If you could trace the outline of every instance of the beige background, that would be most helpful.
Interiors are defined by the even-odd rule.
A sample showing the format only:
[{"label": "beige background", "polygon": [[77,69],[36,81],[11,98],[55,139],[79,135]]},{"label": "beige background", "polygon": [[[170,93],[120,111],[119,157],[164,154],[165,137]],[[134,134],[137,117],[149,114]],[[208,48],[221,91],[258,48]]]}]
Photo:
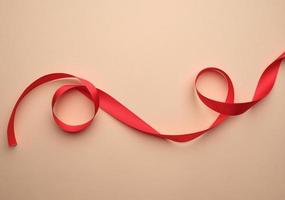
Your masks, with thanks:
[{"label": "beige background", "polygon": [[[0,90],[1,94],[0,107],[0,200],[96,199],[107,200],[120,199],[129,200],[133,199],[146,200],[152,199],[173,200],[199,199],[278,200],[285,199],[285,119],[285,70],[281,67],[276,86],[271,94],[266,100],[244,115],[232,119],[209,134],[197,140],[183,144],[168,142],[139,134],[116,121],[102,111],[97,115],[95,123],[82,134],[74,136],[63,133],[52,120],[50,110],[50,102],[53,92],[62,82],[48,84],[36,90],[22,102],[16,120],[16,127],[19,145],[14,149],[8,149],[6,142],[6,128],[10,112],[21,91],[34,79],[47,73],[58,72],[67,72],[86,78],[121,101],[158,129],[167,133],[195,131],[207,127],[213,120],[216,115],[201,104],[193,91],[193,80],[198,71],[207,66],[218,66],[230,74],[235,84],[238,101],[249,100],[253,93],[258,78],[265,67],[285,49],[285,0],[198,1],[190,0],[129,0],[73,1],[0,0]],[[64,98],[57,110],[61,118],[68,122],[76,123],[84,121],[91,115],[92,107],[85,98],[73,92]],[[214,98],[221,99],[225,96],[224,83],[219,79],[210,75],[201,79],[200,86],[205,93]]]}]

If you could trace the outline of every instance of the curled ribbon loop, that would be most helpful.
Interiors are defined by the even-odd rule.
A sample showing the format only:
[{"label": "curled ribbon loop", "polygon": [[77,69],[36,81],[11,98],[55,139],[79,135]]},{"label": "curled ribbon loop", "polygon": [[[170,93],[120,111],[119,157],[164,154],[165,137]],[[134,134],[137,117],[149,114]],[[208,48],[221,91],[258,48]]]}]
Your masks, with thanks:
[{"label": "curled ribbon loop", "polygon": [[[65,85],[59,88],[55,93],[52,100],[52,111],[53,117],[58,126],[64,130],[65,131],[71,133],[76,133],[81,131],[88,127],[93,121],[93,119],[94,119],[99,107],[99,101],[98,92],[96,88],[94,86],[90,87],[90,91],[84,84],[82,85]],[[70,90],[77,90],[81,92],[85,95],[93,102],[95,109],[95,111],[91,119],[88,121],[82,124],[78,125],[69,125],[60,120],[56,115],[54,111],[54,107],[57,100],[61,98],[60,97]]]},{"label": "curled ribbon loop", "polygon": [[[184,142],[192,140],[200,136],[219,125],[230,116],[239,115],[245,112],[268,95],[273,87],[282,61],[285,57],[285,51],[265,69],[260,78],[251,101],[239,103],[234,103],[234,89],[233,84],[229,76],[225,72],[220,69],[212,67],[201,70],[198,74],[195,80],[195,86],[198,96],[203,103],[211,109],[219,113],[219,114],[213,123],[206,129],[192,133],[180,134],[166,134],[160,133],[118,101],[108,94],[101,90],[96,88],[93,84],[88,81],[70,74],[62,73],[54,73],[43,76],[31,83],[22,93],[16,103],[12,111],[8,125],[7,134],[8,142],[9,146],[13,146],[17,145],[14,127],[15,114],[20,103],[27,94],[37,87],[45,83],[59,79],[70,78],[78,80],[78,84],[64,85],[57,89],[52,99],[52,111],[53,117],[57,125],[66,132],[71,133],[77,133],[88,127],[92,123],[99,108],[103,110],[119,121],[130,127],[135,129],[142,133],[178,142]],[[80,125],[69,125],[60,120],[56,115],[54,111],[54,106],[60,97],[71,90],[76,90],[80,92],[93,102],[94,108],[94,114],[90,120]],[[197,87],[198,79],[207,72],[213,72],[223,77],[227,84],[227,96],[224,102],[218,101],[207,97],[200,92]]]}]

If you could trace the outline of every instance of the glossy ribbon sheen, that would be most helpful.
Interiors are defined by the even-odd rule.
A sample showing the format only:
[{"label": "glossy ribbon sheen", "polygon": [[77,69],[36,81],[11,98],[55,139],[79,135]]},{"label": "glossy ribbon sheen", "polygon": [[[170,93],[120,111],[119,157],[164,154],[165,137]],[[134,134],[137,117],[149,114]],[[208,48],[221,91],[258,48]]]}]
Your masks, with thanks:
[{"label": "glossy ribbon sheen", "polygon": [[[233,84],[229,76],[225,72],[220,69],[211,67],[210,68],[206,68],[199,72],[195,80],[195,87],[199,98],[204,104],[216,112],[220,113],[213,123],[206,129],[196,132],[176,135],[170,134],[163,134],[154,129],[147,123],[111,96],[103,91],[95,87],[93,84],[86,80],[70,74],[62,73],[54,73],[43,76],[33,82],[26,88],[17,101],[11,114],[8,126],[7,133],[8,142],[9,146],[13,146],[17,145],[14,127],[15,114],[20,103],[27,94],[35,88],[47,82],[65,78],[70,78],[77,79],[79,83],[77,84],[64,85],[57,89],[52,100],[52,113],[55,121],[60,128],[69,133],[77,133],[88,127],[92,122],[99,108],[100,108],[124,124],[141,132],[150,135],[165,139],[167,139],[178,142],[184,142],[192,140],[202,135],[222,123],[228,116],[239,115],[245,112],[268,95],[273,87],[282,61],[285,57],[285,51],[265,69],[260,78],[251,101],[239,103],[234,103],[234,89]],[[88,121],[79,125],[70,125],[65,123],[58,118],[54,112],[54,105],[59,100],[62,95],[71,90],[77,90],[87,97],[93,102],[95,110],[93,117]],[[209,98],[202,94],[197,88],[197,83],[200,76],[207,72],[214,72],[222,76],[227,83],[227,96],[224,102],[217,101]]]}]

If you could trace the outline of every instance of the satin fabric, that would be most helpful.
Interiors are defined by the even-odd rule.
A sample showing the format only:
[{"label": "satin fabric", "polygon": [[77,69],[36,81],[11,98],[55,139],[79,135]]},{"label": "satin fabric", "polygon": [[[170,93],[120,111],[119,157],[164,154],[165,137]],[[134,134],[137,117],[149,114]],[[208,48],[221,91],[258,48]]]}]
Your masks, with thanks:
[{"label": "satin fabric", "polygon": [[[192,133],[178,134],[168,134],[160,133],[113,97],[102,90],[96,88],[93,84],[86,80],[70,74],[62,73],[55,73],[46,75],[39,78],[30,84],[22,93],[16,103],[12,111],[8,125],[7,134],[8,142],[9,146],[17,146],[14,124],[16,112],[19,105],[26,95],[31,91],[42,84],[60,79],[72,78],[77,80],[79,84],[69,84],[59,87],[56,91],[52,99],[52,115],[57,125],[66,132],[75,134],[82,131],[92,123],[100,107],[103,110],[119,121],[132,128],[133,128],[142,133],[165,139],[171,140],[177,142],[186,142],[194,139],[204,134],[208,131],[216,127],[226,120],[228,116],[240,115],[245,112],[267,96],[273,88],[282,61],[285,57],[285,51],[265,69],[259,79],[258,83],[251,101],[238,103],[234,103],[234,89],[233,84],[229,76],[222,70],[214,67],[206,68],[199,72],[195,80],[195,88],[199,98],[203,103],[211,109],[219,113],[219,114],[212,124],[206,129]],[[57,117],[54,111],[54,106],[61,96],[72,90],[77,90],[90,99],[94,105],[94,115],[90,120],[82,124],[76,125],[70,125],[65,123]],[[223,77],[227,84],[227,96],[224,102],[212,99],[202,94],[197,88],[198,78],[208,72],[213,72]]]}]

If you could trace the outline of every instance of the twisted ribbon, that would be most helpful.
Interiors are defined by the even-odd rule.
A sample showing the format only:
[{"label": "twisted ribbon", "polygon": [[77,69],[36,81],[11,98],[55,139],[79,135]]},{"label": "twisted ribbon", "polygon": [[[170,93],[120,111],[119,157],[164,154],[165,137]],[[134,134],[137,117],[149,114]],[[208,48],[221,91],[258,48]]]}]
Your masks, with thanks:
[{"label": "twisted ribbon", "polygon": [[[70,74],[62,73],[54,73],[43,76],[31,83],[22,93],[16,103],[12,111],[8,125],[7,134],[8,142],[9,146],[13,146],[17,145],[14,127],[15,114],[20,103],[27,94],[37,87],[45,83],[59,79],[70,78],[78,80],[78,84],[72,84],[64,85],[58,88],[52,98],[52,111],[53,117],[57,125],[66,132],[71,133],[78,133],[88,127],[92,122],[99,108],[103,110],[119,121],[130,127],[135,129],[142,133],[177,142],[184,142],[192,140],[204,134],[208,131],[216,127],[226,120],[228,116],[239,115],[245,112],[267,96],[273,88],[282,61],[285,57],[285,51],[265,69],[260,77],[252,99],[251,101],[239,103],[234,103],[234,89],[233,84],[229,76],[225,72],[220,69],[211,67],[210,68],[206,68],[199,72],[195,80],[195,88],[199,98],[203,103],[211,109],[219,113],[218,117],[214,121],[208,128],[197,132],[177,135],[160,133],[118,101],[110,95],[94,86],[93,84],[86,80]],[[70,125],[65,123],[57,117],[54,111],[54,106],[61,96],[72,90],[76,90],[80,92],[93,102],[95,110],[91,119],[83,124],[75,125]],[[207,97],[200,92],[197,87],[198,78],[207,72],[213,72],[222,76],[227,84],[227,96],[224,102],[218,101]]]}]

